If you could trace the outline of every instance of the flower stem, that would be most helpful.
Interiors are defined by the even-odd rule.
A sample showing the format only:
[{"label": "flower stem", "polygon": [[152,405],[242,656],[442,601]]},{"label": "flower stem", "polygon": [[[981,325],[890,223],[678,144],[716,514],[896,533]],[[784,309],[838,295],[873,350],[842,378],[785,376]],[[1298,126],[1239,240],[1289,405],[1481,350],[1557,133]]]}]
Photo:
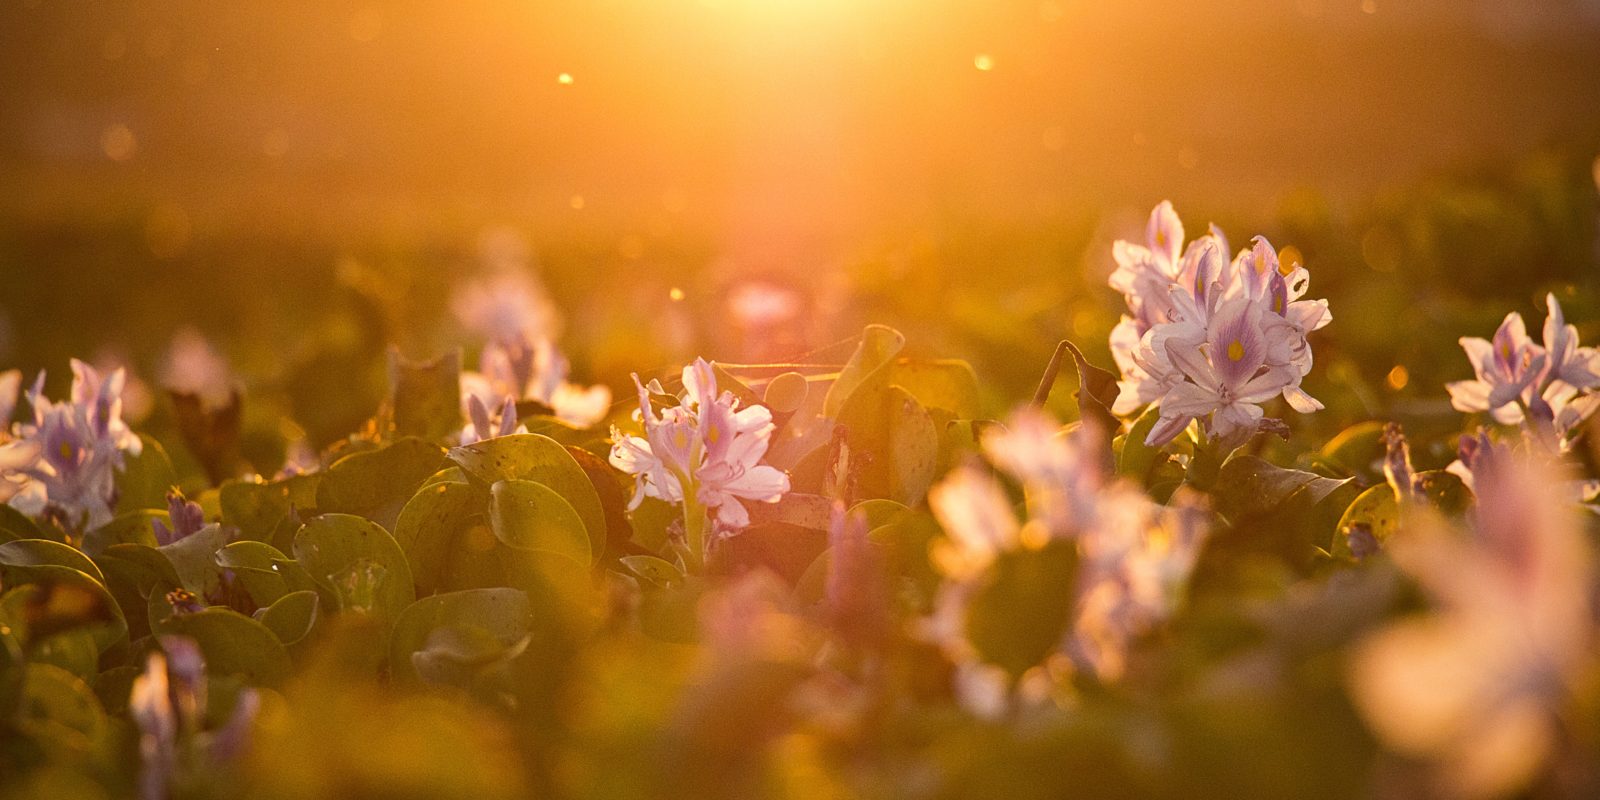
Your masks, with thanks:
[{"label": "flower stem", "polygon": [[689,572],[698,572],[703,569],[705,562],[705,545],[707,521],[706,510],[698,501],[691,487],[685,486],[683,505],[683,517],[685,538],[689,553]]}]

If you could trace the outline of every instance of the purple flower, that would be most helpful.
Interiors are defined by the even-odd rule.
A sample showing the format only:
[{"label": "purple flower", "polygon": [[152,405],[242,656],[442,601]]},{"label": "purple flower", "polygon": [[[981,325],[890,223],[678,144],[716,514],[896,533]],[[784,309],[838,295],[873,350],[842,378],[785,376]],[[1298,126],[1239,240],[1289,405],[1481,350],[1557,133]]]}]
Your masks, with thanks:
[{"label": "purple flower", "polygon": [[142,444],[121,419],[121,393],[126,374],[119,368],[103,380],[99,373],[82,361],[71,361],[74,377],[69,401],[56,403],[43,396],[44,372],[40,374],[27,396],[33,408],[33,421],[18,425],[19,446],[8,448],[9,455],[0,459],[0,476],[19,487],[10,504],[32,515],[52,514],[71,530],[79,531],[103,524],[111,520],[116,497],[115,474],[122,469],[124,452],[137,454]]},{"label": "purple flower", "polygon": [[1129,311],[1111,333],[1111,349],[1123,375],[1113,412],[1127,415],[1150,403],[1161,403],[1162,419],[1147,442],[1159,446],[1171,441],[1196,419],[1203,419],[1206,438],[1236,445],[1274,421],[1264,420],[1260,404],[1279,394],[1298,412],[1310,413],[1323,407],[1300,387],[1313,362],[1307,335],[1332,321],[1325,300],[1301,300],[1309,285],[1309,273],[1302,267],[1285,268],[1266,238],[1256,237],[1249,248],[1227,261],[1227,240],[1216,227],[1181,250],[1167,237],[1183,234],[1169,203],[1162,203],[1152,214],[1144,246],[1117,241],[1112,250],[1118,266],[1109,283],[1123,293]]},{"label": "purple flower", "polygon": [[179,490],[168,491],[167,498],[171,527],[159,520],[153,521],[152,526],[159,545],[165,546],[197,533],[205,527],[204,512],[199,504],[186,499]]}]

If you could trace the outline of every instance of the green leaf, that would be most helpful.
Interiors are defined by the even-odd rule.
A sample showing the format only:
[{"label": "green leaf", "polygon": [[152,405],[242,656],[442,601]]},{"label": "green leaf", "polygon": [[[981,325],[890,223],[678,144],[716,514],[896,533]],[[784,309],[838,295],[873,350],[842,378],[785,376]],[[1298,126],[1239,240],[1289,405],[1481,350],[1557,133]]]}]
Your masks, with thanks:
[{"label": "green leaf", "polygon": [[392,527],[402,508],[421,485],[444,466],[442,448],[419,439],[403,438],[383,448],[355,453],[340,459],[330,466],[318,484],[316,506],[320,513],[337,513],[363,516],[386,527]]},{"label": "green leaf", "polygon": [[897,386],[867,388],[854,394],[839,414],[838,422],[846,428],[850,445],[858,453],[868,455],[871,459],[859,475],[858,489],[863,496],[890,499],[909,505],[919,504],[936,475],[940,440],[939,433],[931,416],[913,396]]},{"label": "green leaf", "polygon": [[776,376],[767,383],[762,398],[762,404],[769,408],[774,414],[783,414],[793,412],[800,408],[809,393],[809,383],[803,374],[791,371]]},{"label": "green leaf", "polygon": [[1339,468],[1346,474],[1360,476],[1368,480],[1377,480],[1382,478],[1381,463],[1386,451],[1382,436],[1386,423],[1379,421],[1365,421],[1346,428],[1327,442],[1319,452],[1322,460]]},{"label": "green leaf", "polygon": [[619,562],[634,575],[658,586],[666,587],[683,580],[685,574],[676,565],[658,557],[647,555],[632,555],[619,558]]},{"label": "green leaf", "polygon": [[60,667],[87,681],[93,681],[98,671],[98,665],[100,653],[97,642],[89,631],[79,628],[53,634],[29,643],[28,658],[30,662],[52,664]]},{"label": "green leaf", "polygon": [[212,596],[221,583],[221,572],[216,560],[216,553],[226,544],[229,533],[217,524],[213,523],[190,535],[157,549],[172,565],[179,578],[181,586],[201,597]]},{"label": "green leaf", "polygon": [[1164,460],[1161,448],[1148,446],[1145,441],[1159,419],[1161,413],[1158,405],[1152,405],[1136,419],[1128,433],[1124,436],[1117,460],[1117,472],[1138,482],[1142,485],[1147,485],[1147,479],[1155,465]]},{"label": "green leaf", "polygon": [[121,513],[108,522],[85,533],[83,540],[83,551],[96,556],[115,544],[139,544],[153,547],[157,545],[153,525],[157,520],[170,525],[168,511],[142,508]]},{"label": "green leaf", "polygon": [[166,494],[178,483],[172,463],[163,447],[155,440],[140,433],[141,449],[138,455],[124,455],[124,469],[116,476],[117,498],[116,510],[120,513],[140,509],[166,509]]},{"label": "green leaf", "polygon": [[0,544],[0,580],[7,587],[27,581],[13,576],[25,574],[29,568],[44,565],[53,565],[81,571],[103,585],[104,576],[90,558],[73,547],[53,541],[38,539],[25,539]]},{"label": "green leaf", "polygon": [[453,592],[422,598],[404,610],[397,621],[390,642],[390,665],[393,678],[400,685],[419,685],[420,680],[412,661],[412,654],[422,650],[431,632],[447,626],[470,627],[486,631],[508,647],[528,634],[532,621],[532,605],[524,591],[508,588],[483,588]]},{"label": "green leaf", "polygon": [[109,732],[109,722],[93,691],[84,680],[55,665],[37,663],[25,665],[22,673],[20,713],[13,724],[24,734],[35,740],[51,756],[61,757],[69,753],[82,757],[98,748]]},{"label": "green leaf", "polygon": [[490,516],[492,529],[499,540],[513,549],[554,554],[568,558],[587,568],[593,561],[593,552],[583,522],[570,503],[554,490],[543,484],[524,480],[501,480],[491,487]]},{"label": "green leaf", "polygon": [[209,674],[216,676],[239,675],[252,684],[270,686],[280,686],[291,672],[292,666],[288,653],[280,639],[264,624],[230,609],[219,607],[213,607],[190,613],[175,613],[154,624],[158,634],[185,636],[195,640],[202,652]]},{"label": "green leaf", "polygon": [[1235,455],[1222,465],[1215,494],[1220,512],[1234,521],[1273,513],[1295,495],[1308,500],[1312,504],[1318,503],[1336,490],[1352,484],[1350,479],[1332,479],[1308,472],[1278,467],[1258,457],[1249,455]]},{"label": "green leaf", "polygon": [[91,634],[102,654],[123,641],[127,633],[127,623],[116,601],[102,582],[80,570],[55,564],[40,564],[21,567],[0,567],[0,582],[8,589],[0,598],[0,613],[23,631],[23,640],[47,636],[60,631],[82,628]]},{"label": "green leaf", "polygon": [[271,631],[285,645],[292,645],[304,639],[316,622],[319,603],[317,592],[308,590],[287,593],[269,606],[259,609],[254,617]]},{"label": "green leaf", "polygon": [[357,577],[361,561],[381,567],[382,574],[373,576],[376,580],[372,610],[379,617],[391,621],[407,606],[415,600],[415,591],[407,559],[398,544],[380,525],[362,518],[343,514],[323,514],[307,522],[295,536],[293,548],[295,558],[314,579],[326,581],[330,587],[340,587],[348,578]]},{"label": "green leaf", "polygon": [[288,514],[291,506],[303,512],[317,508],[317,488],[322,476],[314,473],[270,482],[228,481],[219,488],[219,499],[223,520],[240,530],[244,539],[269,542],[276,525]]},{"label": "green leaf", "polygon": [[1041,662],[1057,647],[1072,621],[1077,583],[1078,557],[1076,545],[1070,542],[1053,541],[1040,550],[1021,550],[998,555],[989,581],[974,594],[966,619],[967,636],[983,661],[1003,668],[1014,679]]},{"label": "green leaf", "polygon": [[888,366],[904,347],[906,338],[898,331],[886,326],[873,324],[866,327],[862,335],[862,340],[827,392],[823,405],[823,415],[830,418],[839,418],[851,396],[880,370]]},{"label": "green leaf", "polygon": [[969,363],[955,359],[934,360],[897,360],[887,370],[885,381],[903,388],[927,408],[948,410],[958,419],[971,420],[980,414],[979,389],[977,378]]},{"label": "green leaf", "polygon": [[578,514],[595,559],[604,552],[607,527],[606,512],[594,483],[566,446],[550,438],[536,434],[514,434],[451,449],[448,456],[475,479],[485,484],[492,484],[504,480],[532,481],[542,484],[564,498]]},{"label": "green leaf", "polygon": [[396,523],[395,538],[414,570],[413,576],[418,592],[423,595],[432,594],[451,584],[457,567],[481,548],[470,547],[466,541],[475,528],[488,525],[489,493],[477,486],[465,483],[441,482],[424,487],[406,504]]},{"label": "green leaf", "polygon": [[[277,602],[285,595],[293,591],[284,575],[284,565],[293,563],[283,554],[275,548],[262,542],[247,540],[224,546],[213,555],[216,566],[233,571],[235,577],[259,608],[265,608]],[[311,589],[313,585],[300,585],[299,590]]]},{"label": "green leaf", "polygon": [[1329,550],[1330,555],[1341,560],[1353,558],[1346,534],[1357,524],[1367,525],[1375,540],[1381,545],[1399,526],[1399,509],[1393,489],[1388,484],[1379,484],[1366,489],[1348,506],[1336,526]]},{"label": "green leaf", "polygon": [[452,437],[462,429],[460,385],[461,353],[458,349],[427,362],[411,362],[403,358],[397,348],[390,348],[388,358],[391,406],[396,435],[417,437],[435,442]]},{"label": "green leaf", "polygon": [[22,539],[51,539],[35,523],[20,511],[4,503],[0,503],[0,542]]}]

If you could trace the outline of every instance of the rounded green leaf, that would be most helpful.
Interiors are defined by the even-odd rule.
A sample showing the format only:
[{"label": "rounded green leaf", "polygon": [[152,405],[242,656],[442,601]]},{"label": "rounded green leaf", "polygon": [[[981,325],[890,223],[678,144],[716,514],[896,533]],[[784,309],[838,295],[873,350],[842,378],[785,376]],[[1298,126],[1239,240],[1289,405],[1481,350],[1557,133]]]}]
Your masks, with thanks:
[{"label": "rounded green leaf", "polygon": [[259,609],[254,617],[273,632],[284,645],[292,645],[305,638],[316,622],[319,603],[317,592],[308,590],[288,593],[269,606]]},{"label": "rounded green leaf", "polygon": [[443,467],[443,449],[435,445],[415,438],[403,438],[383,448],[354,453],[333,463],[323,475],[316,488],[316,506],[318,511],[364,516],[386,526],[392,526],[402,508],[420,486]]},{"label": "rounded green leaf", "polygon": [[392,621],[416,597],[411,572],[405,555],[392,536],[378,524],[356,516],[341,514],[323,514],[306,523],[295,536],[293,548],[295,558],[314,579],[325,581],[331,586],[340,587],[353,580],[370,581],[372,611]]},{"label": "rounded green leaf", "polygon": [[523,480],[501,480],[491,487],[490,513],[491,527],[499,540],[513,549],[560,555],[586,567],[594,561],[591,543],[582,520],[571,504],[553,489],[541,483]]},{"label": "rounded green leaf", "polygon": [[54,541],[39,539],[25,539],[0,544],[0,581],[9,586],[27,581],[11,576],[24,574],[32,567],[51,565],[70,568],[84,573],[100,583],[104,584],[104,576],[90,558],[74,548]]},{"label": "rounded green leaf", "polygon": [[471,476],[485,484],[506,480],[535,481],[553,490],[567,500],[582,521],[594,558],[604,552],[607,527],[604,507],[598,493],[586,472],[564,445],[548,437],[535,434],[515,434],[483,441],[451,450],[449,456]]},{"label": "rounded green leaf", "polygon": [[470,484],[445,481],[426,485],[408,502],[397,519],[394,536],[413,569],[413,579],[420,594],[432,594],[447,584],[451,567],[465,551],[462,540],[472,528],[486,523],[490,495],[481,488]]},{"label": "rounded green leaf", "polygon": [[269,686],[280,685],[288,676],[292,667],[288,653],[278,636],[264,624],[230,609],[212,606],[196,612],[171,614],[154,625],[157,634],[185,636],[195,640],[202,652],[209,672],[214,675],[240,675],[250,683]]},{"label": "rounded green leaf", "polygon": [[14,725],[50,752],[59,750],[81,755],[92,752],[108,733],[109,723],[93,691],[85,681],[62,668],[51,664],[33,663],[23,669],[19,712]]},{"label": "rounded green leaf", "polygon": [[140,433],[141,449],[138,455],[124,455],[124,469],[116,476],[117,498],[116,511],[123,512],[141,509],[166,509],[166,494],[178,483],[171,460],[159,442]]},{"label": "rounded green leaf", "polygon": [[532,606],[525,592],[509,588],[485,588],[453,592],[422,598],[404,610],[397,621],[390,642],[390,661],[392,674],[397,683],[414,685],[420,681],[412,662],[412,654],[422,649],[433,631],[448,626],[476,628],[489,633],[507,647],[528,635],[531,623]]}]

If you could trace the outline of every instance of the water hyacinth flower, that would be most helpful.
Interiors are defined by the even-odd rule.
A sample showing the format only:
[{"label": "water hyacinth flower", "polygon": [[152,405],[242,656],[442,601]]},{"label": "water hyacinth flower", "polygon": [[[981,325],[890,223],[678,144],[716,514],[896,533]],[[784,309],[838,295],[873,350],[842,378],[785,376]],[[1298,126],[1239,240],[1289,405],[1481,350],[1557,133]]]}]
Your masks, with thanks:
[{"label": "water hyacinth flower", "polygon": [[[1012,694],[1023,700],[1043,698],[1064,663],[1100,678],[1112,682],[1122,675],[1126,653],[1133,641],[1171,615],[1177,607],[1207,530],[1200,506],[1182,495],[1173,507],[1158,505],[1132,484],[1112,481],[1096,456],[1099,433],[1084,425],[1065,433],[1046,414],[1029,410],[1013,416],[1005,429],[987,432],[981,445],[989,460],[1023,486],[1025,514],[1020,518],[997,478],[974,465],[960,466],[929,490],[929,506],[947,535],[933,544],[930,556],[943,581],[923,634],[938,644],[957,667],[956,691],[966,708],[986,716],[1005,708]],[[1056,650],[1010,688],[1006,672],[984,662],[964,630],[972,602],[992,578],[998,561],[1011,554],[1044,548],[1055,542],[1070,542],[1079,553],[1077,586]]]},{"label": "water hyacinth flower", "polygon": [[1150,403],[1160,403],[1161,419],[1146,439],[1149,445],[1164,445],[1197,420],[1206,439],[1233,448],[1276,420],[1267,420],[1261,405],[1279,395],[1300,414],[1319,410],[1323,406],[1300,387],[1313,362],[1307,334],[1332,322],[1326,301],[1302,299],[1309,286],[1309,273],[1299,265],[1283,264],[1266,238],[1256,237],[1249,247],[1228,261],[1226,237],[1216,228],[1183,247],[1183,228],[1169,202],[1162,202],[1151,214],[1145,246],[1119,241],[1112,247],[1117,266],[1108,283],[1124,295],[1127,311],[1111,334],[1110,347],[1121,371],[1120,392],[1112,411],[1127,415]]},{"label": "water hyacinth flower", "polygon": [[33,413],[33,421],[17,425],[17,440],[7,445],[0,461],[0,478],[18,487],[8,503],[33,517],[48,514],[75,532],[110,522],[116,497],[115,476],[124,466],[124,453],[139,454],[141,443],[122,420],[120,395],[125,374],[119,369],[104,378],[81,360],[71,361],[74,377],[68,401],[56,403],[43,396],[43,371],[27,394]]},{"label": "water hyacinth flower", "polygon": [[202,508],[198,503],[187,500],[180,491],[172,490],[166,495],[171,526],[158,519],[151,521],[154,535],[159,545],[165,546],[186,538],[200,532],[206,525]]},{"label": "water hyacinth flower", "polygon": [[611,405],[611,391],[605,386],[583,387],[569,381],[570,364],[553,343],[552,336],[558,326],[553,304],[538,285],[521,272],[505,272],[488,281],[468,284],[456,297],[453,306],[464,327],[487,338],[476,372],[463,372],[460,380],[464,414],[470,415],[468,404],[475,396],[484,407],[497,408],[509,397],[514,401],[532,400],[549,407],[557,418],[579,427],[591,427],[604,419]]},{"label": "water hyacinth flower", "polygon": [[473,444],[483,440],[520,433],[527,433],[527,428],[519,423],[515,400],[508,395],[498,410],[492,414],[479,395],[466,395],[468,422],[460,434],[460,444],[465,445]]},{"label": "water hyacinth flower", "polygon": [[194,767],[219,765],[235,758],[243,751],[259,705],[259,697],[252,688],[240,691],[233,711],[221,728],[204,732],[208,691],[204,658],[195,640],[179,636],[160,636],[160,649],[150,651],[143,672],[134,678],[127,707],[139,735],[140,761],[139,787],[141,800],[163,800],[169,796],[172,784],[181,779],[183,771]]},{"label": "water hyacinth flower", "polygon": [[[757,403],[743,408],[731,392],[719,392],[712,364],[700,358],[681,372],[685,392],[678,406],[656,409],[652,401],[652,389],[634,377],[641,403],[637,418],[643,427],[644,437],[628,435],[613,426],[610,464],[635,477],[636,487],[629,508],[635,510],[646,496],[684,505],[686,532],[693,555],[704,557],[704,524],[708,510],[720,531],[735,532],[749,525],[749,516],[741,500],[775,503],[790,490],[789,476],[775,467],[761,463],[775,429],[769,409]],[[652,382],[656,395],[662,391]]]},{"label": "water hyacinth flower", "polygon": [[1382,741],[1397,751],[1430,764],[1441,795],[1468,798],[1503,797],[1527,786],[1547,763],[1562,737],[1561,716],[1574,690],[1593,663],[1591,647],[1596,619],[1592,605],[1593,558],[1577,509],[1564,488],[1565,479],[1553,462],[1488,446],[1473,454],[1477,506],[1468,531],[1457,531],[1440,518],[1421,512],[1411,515],[1405,535],[1392,537],[1385,545],[1396,563],[1420,583],[1433,600],[1433,612],[1394,623],[1365,640],[1353,654],[1351,677],[1357,707]]},{"label": "water hyacinth flower", "polygon": [[1475,379],[1446,384],[1454,409],[1467,413],[1487,412],[1498,423],[1508,425],[1526,424],[1552,441],[1563,451],[1570,447],[1570,433],[1600,405],[1600,396],[1592,391],[1600,387],[1600,350],[1580,346],[1576,327],[1566,322],[1561,306],[1553,294],[1548,294],[1542,346],[1529,338],[1522,316],[1517,312],[1508,313],[1491,340],[1465,336],[1458,340],[1473,366]]}]

